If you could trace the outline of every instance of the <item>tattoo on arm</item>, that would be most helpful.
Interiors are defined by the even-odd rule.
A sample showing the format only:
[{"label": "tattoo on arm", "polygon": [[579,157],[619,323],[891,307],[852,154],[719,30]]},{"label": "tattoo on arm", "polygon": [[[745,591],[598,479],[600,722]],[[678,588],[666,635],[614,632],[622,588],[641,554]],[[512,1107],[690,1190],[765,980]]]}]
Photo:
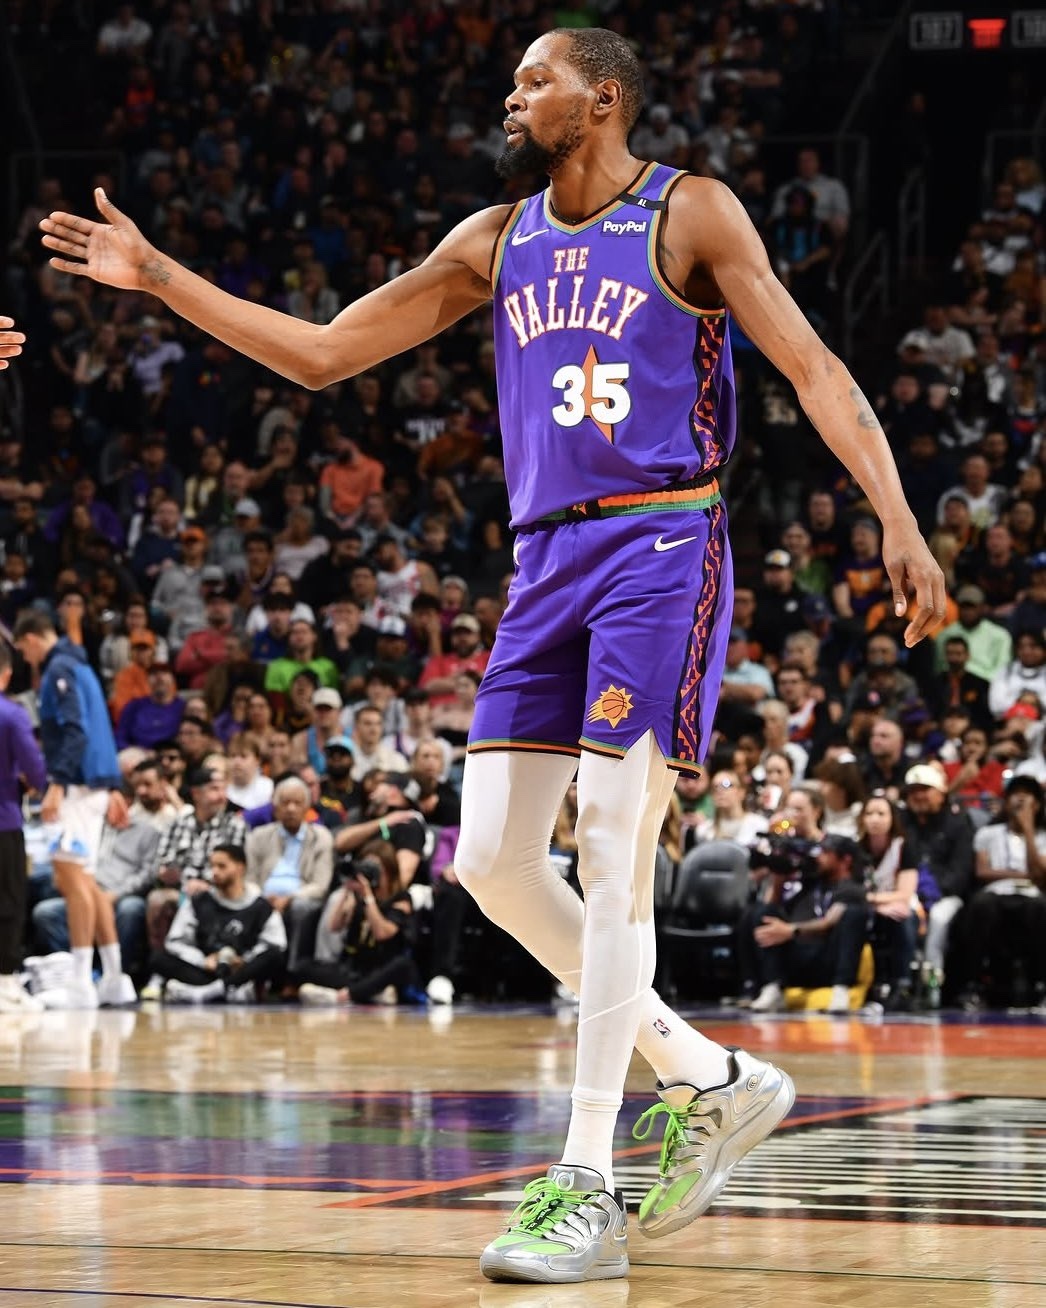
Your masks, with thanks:
[{"label": "tattoo on arm", "polygon": [[850,388],[849,394],[854,403],[857,410],[857,422],[862,429],[875,430],[879,428],[879,424],[859,387],[855,386]]},{"label": "tattoo on arm", "polygon": [[141,264],[139,269],[143,282],[158,285],[166,285],[171,280],[171,274],[168,268],[158,259],[152,259]]}]

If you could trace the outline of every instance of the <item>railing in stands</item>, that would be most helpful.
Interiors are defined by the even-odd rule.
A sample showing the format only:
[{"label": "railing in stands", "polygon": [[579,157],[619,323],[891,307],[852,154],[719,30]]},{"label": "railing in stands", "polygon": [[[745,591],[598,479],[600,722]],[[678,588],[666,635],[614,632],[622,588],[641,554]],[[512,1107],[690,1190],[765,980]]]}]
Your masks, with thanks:
[{"label": "railing in stands", "polygon": [[921,280],[925,274],[927,193],[925,174],[923,168],[913,168],[908,174],[898,193],[896,245],[896,264],[897,286],[903,286],[910,280]]},{"label": "railing in stands", "polygon": [[890,250],[886,233],[879,229],[853,264],[843,287],[842,298],[842,324],[843,346],[842,357],[849,362],[855,358],[856,333],[872,308],[876,307],[881,317],[889,310],[890,296]]},{"label": "railing in stands", "polygon": [[1046,98],[1044,98],[1033,122],[1028,129],[1008,129],[989,132],[986,137],[982,168],[982,200],[985,207],[990,205],[995,187],[1001,179],[1005,166],[1011,159],[1022,156],[1029,156],[1037,160],[1041,167],[1046,159]]}]

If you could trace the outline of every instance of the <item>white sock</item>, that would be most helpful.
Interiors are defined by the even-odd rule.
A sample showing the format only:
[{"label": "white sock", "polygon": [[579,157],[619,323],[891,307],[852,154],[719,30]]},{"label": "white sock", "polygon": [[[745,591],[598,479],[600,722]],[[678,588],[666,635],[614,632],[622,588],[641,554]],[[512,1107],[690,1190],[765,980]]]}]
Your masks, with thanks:
[{"label": "white sock", "polygon": [[93,947],[72,947],[74,981],[78,985],[86,986],[92,984],[92,973]]},{"label": "white sock", "polygon": [[101,960],[103,972],[103,979],[108,980],[117,979],[122,973],[122,960],[120,946],[118,942],[99,946],[98,950]]},{"label": "white sock", "polygon": [[730,1051],[701,1034],[664,1004],[652,988],[646,995],[635,1046],[653,1066],[662,1085],[690,1084],[700,1091],[723,1085],[730,1079]]}]

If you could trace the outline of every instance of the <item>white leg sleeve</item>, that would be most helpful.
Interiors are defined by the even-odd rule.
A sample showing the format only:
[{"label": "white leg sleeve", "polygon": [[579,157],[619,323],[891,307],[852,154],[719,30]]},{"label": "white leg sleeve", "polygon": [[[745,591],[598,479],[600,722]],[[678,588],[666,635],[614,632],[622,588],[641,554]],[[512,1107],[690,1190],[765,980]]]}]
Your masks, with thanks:
[{"label": "white leg sleeve", "polygon": [[935,903],[929,910],[924,948],[924,963],[942,971],[951,922],[963,904],[961,897],[955,896],[946,896]]}]

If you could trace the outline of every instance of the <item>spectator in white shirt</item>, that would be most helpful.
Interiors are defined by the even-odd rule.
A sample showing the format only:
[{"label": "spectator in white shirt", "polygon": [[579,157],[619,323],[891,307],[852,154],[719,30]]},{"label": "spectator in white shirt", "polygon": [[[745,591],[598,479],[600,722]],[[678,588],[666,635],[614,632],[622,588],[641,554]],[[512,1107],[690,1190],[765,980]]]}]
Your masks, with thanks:
[{"label": "spectator in white shirt", "polygon": [[950,324],[947,306],[935,302],[925,307],[922,326],[908,331],[898,344],[897,353],[902,362],[910,367],[930,366],[940,369],[952,385],[961,385],[963,364],[975,356],[975,348],[969,333]]},{"label": "spectator in white shirt", "polygon": [[826,225],[837,243],[841,243],[848,231],[850,220],[850,198],[846,187],[841,180],[822,174],[820,157],[815,149],[807,148],[800,151],[797,157],[797,175],[775,191],[770,217],[777,218],[785,213],[789,194],[796,187],[803,187],[814,195],[814,218]]},{"label": "spectator in white shirt", "polygon": [[227,784],[227,795],[230,802],[245,810],[261,807],[269,802],[273,793],[273,780],[261,772],[261,751],[257,737],[243,732],[231,737],[228,745],[229,777]]},{"label": "spectator in white shirt", "polygon": [[1037,696],[1041,713],[1046,707],[1046,639],[1040,630],[1027,630],[1017,634],[1014,647],[1015,658],[1008,667],[992,681],[989,690],[989,706],[993,717],[1000,718],[1025,694],[1031,692]]}]

